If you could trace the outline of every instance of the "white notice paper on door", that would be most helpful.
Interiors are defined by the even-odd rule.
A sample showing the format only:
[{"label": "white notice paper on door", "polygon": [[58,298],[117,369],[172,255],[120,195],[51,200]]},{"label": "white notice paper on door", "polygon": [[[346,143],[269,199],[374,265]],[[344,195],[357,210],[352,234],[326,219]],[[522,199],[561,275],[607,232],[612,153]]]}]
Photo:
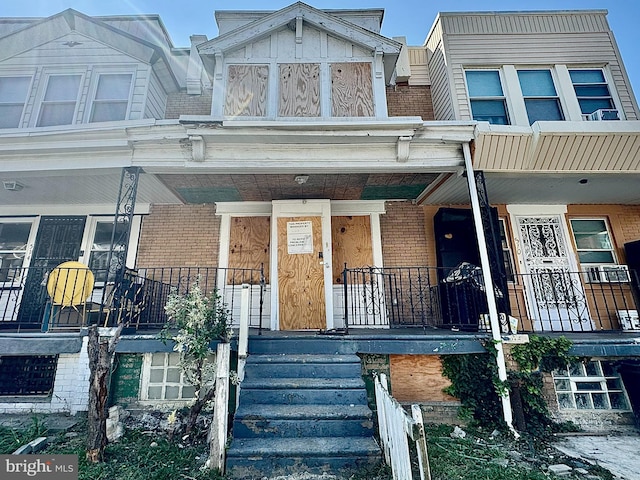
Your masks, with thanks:
[{"label": "white notice paper on door", "polygon": [[304,254],[313,253],[313,246],[312,223],[311,221],[297,221],[295,222],[287,222],[287,240],[288,254]]}]

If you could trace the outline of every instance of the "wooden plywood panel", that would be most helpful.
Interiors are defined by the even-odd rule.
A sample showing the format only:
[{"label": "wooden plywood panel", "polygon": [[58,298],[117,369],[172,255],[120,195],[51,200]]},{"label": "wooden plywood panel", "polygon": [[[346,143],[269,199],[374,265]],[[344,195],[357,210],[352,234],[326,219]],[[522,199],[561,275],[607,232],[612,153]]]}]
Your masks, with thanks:
[{"label": "wooden plywood panel", "polygon": [[332,251],[333,273],[334,284],[343,284],[342,273],[345,263],[351,268],[365,267],[373,265],[373,261],[370,220],[370,216],[334,216],[331,221],[332,223]]},{"label": "wooden plywood panel", "polygon": [[442,375],[442,366],[439,356],[435,355],[390,355],[390,371],[393,394],[396,399],[401,402],[451,401],[455,401],[455,399],[441,391],[452,383]]},{"label": "wooden plywood panel", "polygon": [[[249,269],[258,269],[263,265],[266,282],[269,283],[269,262],[270,240],[270,217],[233,217],[231,221],[229,256],[228,268]],[[247,281],[246,276],[239,272],[228,278],[228,283],[241,283]],[[251,284],[257,283],[255,278],[251,278]]]},{"label": "wooden plywood panel", "polygon": [[[281,330],[318,329],[326,329],[326,313],[324,293],[324,268],[318,255],[322,250],[322,229],[320,217],[284,217],[277,219],[278,239],[278,277],[279,299],[279,318]],[[289,253],[289,245],[287,232],[288,222],[311,222],[312,236],[312,248],[310,253]]]},{"label": "wooden plywood panel", "polygon": [[267,102],[268,80],[269,67],[266,65],[230,65],[228,69],[227,88],[224,112],[225,116],[265,116],[267,112]]},{"label": "wooden plywood panel", "polygon": [[320,64],[315,64],[306,63],[302,64],[281,64],[280,69],[279,102],[278,115],[288,117],[315,117],[320,116]]},{"label": "wooden plywood panel", "polygon": [[339,117],[370,117],[374,116],[374,109],[371,64],[363,62],[355,63],[335,63],[331,65],[332,116]]}]

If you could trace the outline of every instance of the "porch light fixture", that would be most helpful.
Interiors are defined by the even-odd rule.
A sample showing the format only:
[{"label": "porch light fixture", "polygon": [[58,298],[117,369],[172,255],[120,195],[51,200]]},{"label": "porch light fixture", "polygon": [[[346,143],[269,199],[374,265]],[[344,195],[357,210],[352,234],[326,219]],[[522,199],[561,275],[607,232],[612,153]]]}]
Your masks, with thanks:
[{"label": "porch light fixture", "polygon": [[309,176],[307,175],[299,175],[295,177],[294,176],[294,181],[299,185],[303,185],[308,182]]},{"label": "porch light fixture", "polygon": [[588,183],[588,179],[584,178],[582,179],[580,179],[579,182],[580,184],[584,184],[583,185]]},{"label": "porch light fixture", "polygon": [[3,181],[3,186],[5,190],[10,191],[19,191],[23,189],[24,187],[23,185],[16,181]]}]

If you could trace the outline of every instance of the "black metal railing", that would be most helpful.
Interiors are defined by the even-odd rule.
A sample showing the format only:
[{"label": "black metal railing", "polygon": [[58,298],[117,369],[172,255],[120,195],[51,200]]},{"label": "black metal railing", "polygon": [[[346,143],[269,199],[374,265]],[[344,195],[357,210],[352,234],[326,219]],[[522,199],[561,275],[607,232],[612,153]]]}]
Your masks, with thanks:
[{"label": "black metal railing", "polygon": [[[420,266],[381,268],[372,267],[344,269],[343,274],[345,328],[374,326],[440,328],[475,331],[489,329],[487,300],[481,269],[469,264],[462,264],[454,269]],[[535,273],[519,274],[494,279],[495,287],[494,291],[502,330],[507,331],[514,327],[523,332],[577,332],[617,330],[633,327],[638,309],[638,272],[624,270],[617,275],[594,275],[594,271],[576,272],[546,269]]]},{"label": "black metal railing", "polygon": [[209,293],[216,291],[228,310],[233,324],[239,323],[242,285],[249,284],[249,326],[261,330],[265,283],[263,269],[179,267],[164,267],[126,270],[118,287],[111,281],[94,282],[88,279],[107,279],[107,271],[90,272],[85,268],[58,268],[51,271],[43,268],[32,267],[28,268],[0,269],[0,329],[18,331],[46,331],[70,329],[77,329],[90,324],[113,326],[121,322],[138,330],[162,328],[167,321],[165,306],[171,292],[187,293],[197,280],[203,292]]}]

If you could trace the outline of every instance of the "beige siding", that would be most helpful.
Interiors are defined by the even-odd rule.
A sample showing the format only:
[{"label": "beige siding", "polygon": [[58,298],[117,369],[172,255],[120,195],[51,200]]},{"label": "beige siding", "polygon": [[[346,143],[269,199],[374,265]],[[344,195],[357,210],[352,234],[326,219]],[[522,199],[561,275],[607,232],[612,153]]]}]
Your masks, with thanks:
[{"label": "beige siding", "polygon": [[640,118],[640,113],[630,90],[628,79],[622,68],[620,56],[606,19],[606,10],[565,13],[561,12],[446,14],[440,16],[430,35],[428,46],[430,53],[429,65],[432,77],[435,110],[437,118],[444,114],[439,97],[442,82],[438,76],[443,74],[443,61],[438,51],[444,44],[447,54],[447,63],[452,79],[451,85],[452,93],[457,99],[454,110],[458,113],[457,118],[464,120],[471,119],[464,79],[464,68],[472,66],[499,66],[503,65],[542,66],[565,65],[569,67],[607,67],[622,109],[627,119],[634,120]]},{"label": "beige siding", "polygon": [[145,118],[154,118],[159,119],[164,118],[164,114],[166,106],[167,96],[165,92],[164,92],[156,75],[152,74],[149,84],[145,110]]},{"label": "beige siding", "polygon": [[408,49],[411,72],[411,76],[409,80],[409,85],[431,85],[427,60],[427,51],[425,47],[409,47]]},{"label": "beige siding", "polygon": [[444,14],[440,17],[445,31],[449,34],[461,33],[468,34],[486,34],[490,33],[507,34],[552,33],[572,33],[588,31],[597,32],[605,32],[609,30],[606,18],[606,11],[599,11],[565,14],[557,12],[536,12],[535,14],[495,13],[464,15],[457,14],[451,15]]},{"label": "beige siding", "polygon": [[436,120],[453,120],[456,118],[454,113],[449,80],[449,74],[444,49],[441,24],[439,22],[435,24],[427,42],[427,50],[429,74],[430,76],[434,115]]}]

